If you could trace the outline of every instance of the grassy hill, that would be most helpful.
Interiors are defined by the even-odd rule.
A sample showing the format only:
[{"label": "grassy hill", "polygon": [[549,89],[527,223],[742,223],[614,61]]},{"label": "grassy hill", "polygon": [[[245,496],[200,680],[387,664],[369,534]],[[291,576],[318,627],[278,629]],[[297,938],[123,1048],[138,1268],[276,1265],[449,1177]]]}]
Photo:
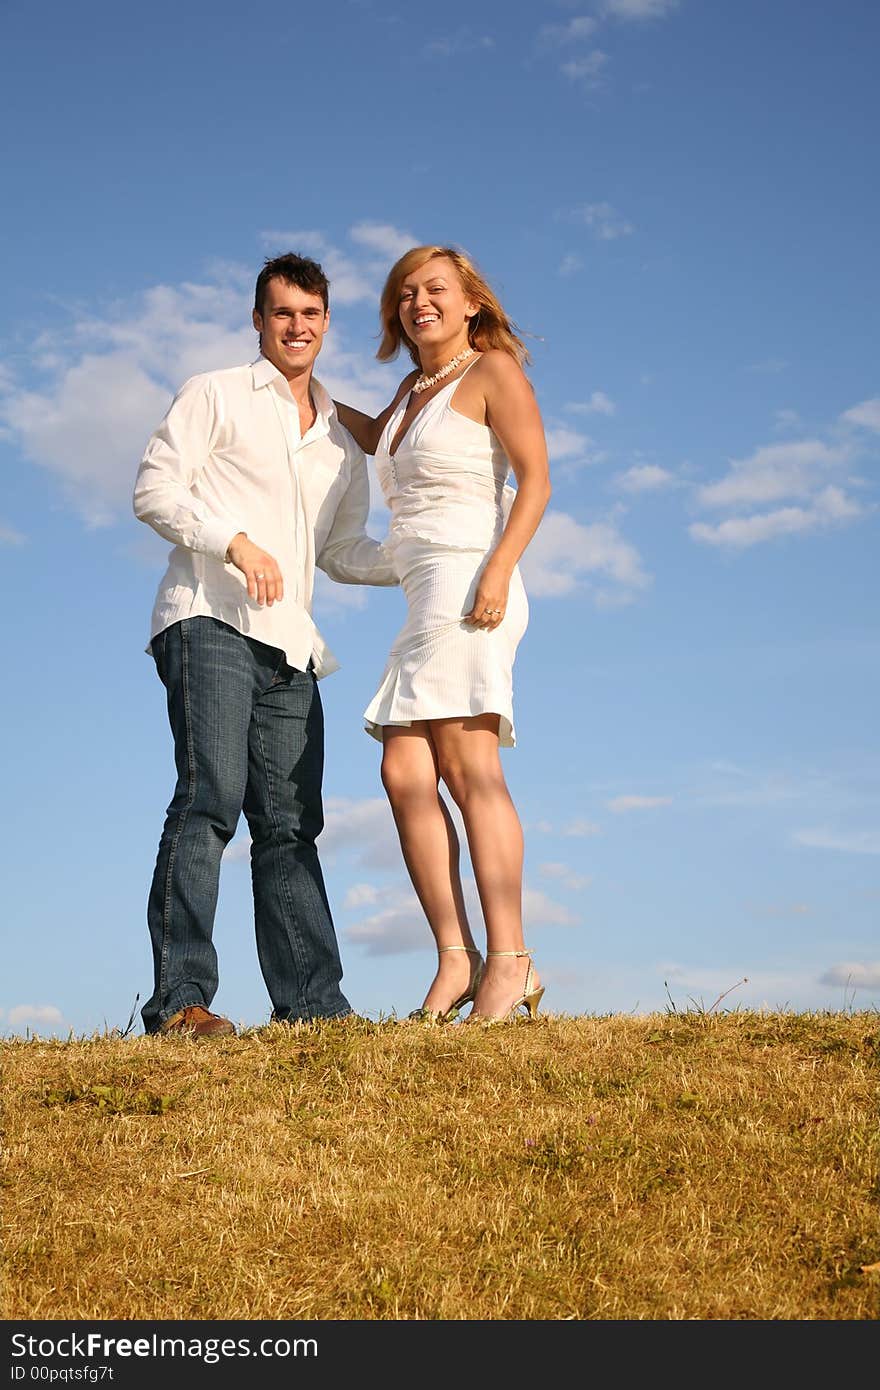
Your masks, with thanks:
[{"label": "grassy hill", "polygon": [[880,1314],[880,1020],[875,1013],[792,1014],[694,1011],[642,1016],[554,1016],[485,1028],[363,1021],[267,1027],[211,1042],[113,1035],[66,1040],[10,1039],[3,1042],[5,1319],[217,1319],[866,1320]]}]

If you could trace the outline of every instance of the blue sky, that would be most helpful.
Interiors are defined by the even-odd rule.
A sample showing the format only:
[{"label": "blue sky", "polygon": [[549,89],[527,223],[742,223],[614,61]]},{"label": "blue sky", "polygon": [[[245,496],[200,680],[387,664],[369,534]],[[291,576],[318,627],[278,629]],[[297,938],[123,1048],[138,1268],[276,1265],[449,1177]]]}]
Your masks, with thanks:
[{"label": "blue sky", "polygon": [[[544,1008],[564,1014],[642,1013],[697,1004],[802,1010],[880,1007],[877,554],[880,381],[877,346],[877,6],[870,0],[615,0],[521,6],[453,0],[439,12],[364,0],[251,12],[230,3],[31,5],[0,3],[5,202],[0,311],[0,561],[6,574],[6,678],[2,684],[5,937],[0,1032],[68,1035],[124,1026],[152,989],[144,906],[174,769],[161,687],[142,647],[167,545],[132,517],[130,495],[143,445],[187,375],[253,359],[253,281],[265,255],[293,249],[319,257],[331,278],[332,325],[317,372],[335,395],[370,410],[387,402],[407,364],[376,363],[378,290],[395,257],[416,242],[453,242],[473,255],[526,336],[550,447],[554,497],[523,565],[532,616],[514,668],[518,746],[501,757],[526,832],[526,934],[547,987]],[[343,668],[322,683],[328,738],[322,854],[353,1007],[374,1019],[420,1003],[434,965],[429,935],[407,883],[378,775],[378,747],[360,721],[404,612],[401,593],[352,589],[320,583],[315,614]],[[215,935],[222,978],[214,1006],[242,1024],[264,1023],[270,1008],[257,965],[244,828],[225,857]],[[377,491],[369,529],[381,538],[386,518]]]}]

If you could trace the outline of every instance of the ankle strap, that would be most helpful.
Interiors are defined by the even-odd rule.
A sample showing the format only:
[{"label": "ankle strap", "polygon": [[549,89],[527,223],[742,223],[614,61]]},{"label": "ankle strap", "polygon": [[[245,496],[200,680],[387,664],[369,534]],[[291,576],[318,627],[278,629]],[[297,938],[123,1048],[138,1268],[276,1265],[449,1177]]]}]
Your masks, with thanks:
[{"label": "ankle strap", "polygon": [[487,957],[498,957],[502,956],[513,957],[520,957],[531,956],[531,950],[503,951],[498,951],[486,950]]},{"label": "ankle strap", "polygon": [[456,944],[446,946],[438,947],[438,954],[450,951],[463,951],[472,954],[480,955],[479,949],[475,947],[468,947]]}]

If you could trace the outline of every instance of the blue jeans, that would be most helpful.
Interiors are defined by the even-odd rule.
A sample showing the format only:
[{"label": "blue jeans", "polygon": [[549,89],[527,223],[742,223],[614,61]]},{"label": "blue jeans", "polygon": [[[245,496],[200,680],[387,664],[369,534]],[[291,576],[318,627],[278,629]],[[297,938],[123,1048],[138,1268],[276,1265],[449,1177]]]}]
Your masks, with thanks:
[{"label": "blue jeans", "polygon": [[141,1010],[145,1031],[154,1033],[169,1016],[190,1005],[210,1006],[218,986],[217,956],[212,941],[222,854],[234,834],[243,808],[251,834],[251,864],[258,959],[276,1019],[288,1021],[347,1016],[352,1009],[339,988],[343,970],[315,842],[322,829],[323,713],[315,676],[289,667],[281,651],[251,639],[216,619],[201,616],[177,622],[154,638],[151,648],[164,686],[174,742],[177,782],[162,833],[147,907],[154,968],[154,993]]}]

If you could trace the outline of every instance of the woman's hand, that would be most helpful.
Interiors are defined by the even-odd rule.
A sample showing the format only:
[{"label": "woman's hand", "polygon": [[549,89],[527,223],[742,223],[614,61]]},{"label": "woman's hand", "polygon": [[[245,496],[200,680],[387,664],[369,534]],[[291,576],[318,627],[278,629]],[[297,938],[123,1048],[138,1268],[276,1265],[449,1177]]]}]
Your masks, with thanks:
[{"label": "woman's hand", "polygon": [[478,583],[474,603],[470,612],[464,616],[463,621],[483,630],[494,630],[503,620],[507,608],[510,574],[501,566],[490,561],[485,567]]}]

